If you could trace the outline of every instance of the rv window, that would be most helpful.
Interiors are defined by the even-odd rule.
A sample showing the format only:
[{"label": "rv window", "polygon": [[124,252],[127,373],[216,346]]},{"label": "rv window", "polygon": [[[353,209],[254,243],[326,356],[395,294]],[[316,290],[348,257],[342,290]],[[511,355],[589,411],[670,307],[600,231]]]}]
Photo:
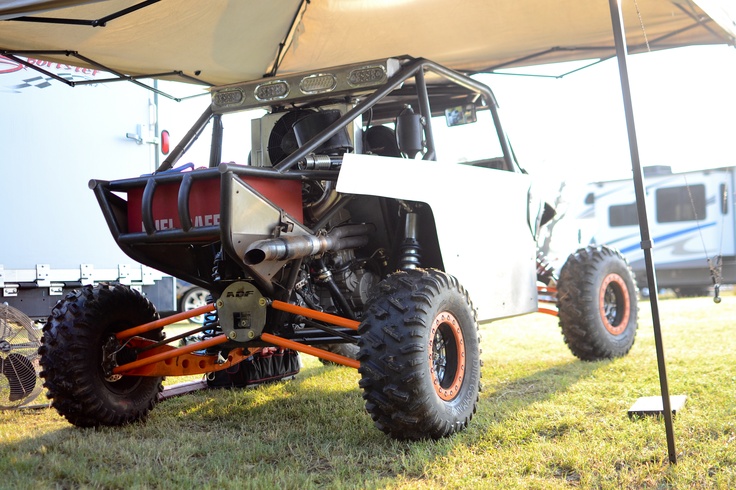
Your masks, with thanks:
[{"label": "rv window", "polygon": [[609,226],[614,227],[638,225],[638,218],[636,204],[632,203],[630,204],[609,206]]},{"label": "rv window", "polygon": [[706,218],[706,209],[705,186],[701,184],[699,185],[684,186],[656,189],[656,203],[657,221],[661,223],[687,221],[701,220]]}]

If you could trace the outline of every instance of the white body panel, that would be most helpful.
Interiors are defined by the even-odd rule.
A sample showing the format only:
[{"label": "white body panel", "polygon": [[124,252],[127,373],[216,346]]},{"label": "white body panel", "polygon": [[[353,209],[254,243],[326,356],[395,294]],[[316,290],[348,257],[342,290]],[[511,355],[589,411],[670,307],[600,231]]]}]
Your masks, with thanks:
[{"label": "white body panel", "polygon": [[446,271],[456,277],[469,292],[474,305],[478,308],[479,320],[490,320],[537,311],[536,268],[536,245],[528,223],[529,195],[531,180],[528,175],[459,164],[347,154],[344,158],[337,186],[338,193],[380,196],[426,203],[431,207],[434,216],[442,258]]}]

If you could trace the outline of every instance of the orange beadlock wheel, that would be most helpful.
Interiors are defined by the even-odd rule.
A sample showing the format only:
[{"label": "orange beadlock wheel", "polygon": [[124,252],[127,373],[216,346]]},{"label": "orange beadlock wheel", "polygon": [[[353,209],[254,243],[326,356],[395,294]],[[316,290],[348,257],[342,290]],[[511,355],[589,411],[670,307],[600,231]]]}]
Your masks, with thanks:
[{"label": "orange beadlock wheel", "polygon": [[630,311],[630,300],[627,286],[621,276],[612,272],[606,276],[601,283],[599,297],[599,305],[601,319],[607,331],[614,335],[619,335],[627,328]]},{"label": "orange beadlock wheel", "polygon": [[439,397],[447,401],[452,400],[459,392],[463,382],[465,370],[465,346],[463,334],[455,317],[452,313],[443,310],[434,319],[430,333],[429,359],[432,382],[435,390]]},{"label": "orange beadlock wheel", "polygon": [[637,329],[637,321],[638,295],[635,277],[625,258],[615,249],[602,245],[578,250],[575,254],[571,254],[561,269],[557,285],[557,302],[559,323],[566,343],[574,355],[583,360],[592,361],[603,359],[610,359],[626,355],[633,345]]}]

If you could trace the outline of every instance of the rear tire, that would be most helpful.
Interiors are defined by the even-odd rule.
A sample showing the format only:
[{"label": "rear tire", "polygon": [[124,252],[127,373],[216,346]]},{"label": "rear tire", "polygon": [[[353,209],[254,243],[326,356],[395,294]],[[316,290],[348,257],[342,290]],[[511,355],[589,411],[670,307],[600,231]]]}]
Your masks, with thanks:
[{"label": "rear tire", "polygon": [[569,256],[561,270],[557,288],[557,303],[559,315],[559,323],[566,343],[574,355],[582,360],[591,361],[621,357],[627,354],[634,343],[637,327],[638,303],[638,293],[633,272],[623,256],[617,250],[604,246],[581,249]]},{"label": "rear tire", "polygon": [[[70,293],[55,306],[43,330],[42,344],[39,350],[41,357],[42,375],[53,407],[71,423],[81,427],[116,426],[144,419],[153,407],[162,388],[162,377],[110,376],[103,370],[103,348],[115,350],[117,361],[121,364],[135,360],[135,354],[122,347],[119,341],[114,340],[114,333],[158,319],[154,306],[138,292],[120,284],[101,284],[95,287],[88,286]],[[144,334],[144,337],[159,340],[162,336],[160,329]]]},{"label": "rear tire", "polygon": [[359,331],[361,386],[367,409],[379,429],[397,439],[437,439],[465,429],[475,412],[480,389],[481,367],[477,317],[468,294],[455,278],[437,270],[411,270],[394,273],[377,286],[378,295],[370,301]]}]

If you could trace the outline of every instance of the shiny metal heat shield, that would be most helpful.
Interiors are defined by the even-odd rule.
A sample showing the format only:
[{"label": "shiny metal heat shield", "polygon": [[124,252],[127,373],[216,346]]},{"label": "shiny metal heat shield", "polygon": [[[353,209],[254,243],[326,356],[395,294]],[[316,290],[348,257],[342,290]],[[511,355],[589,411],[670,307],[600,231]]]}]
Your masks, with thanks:
[{"label": "shiny metal heat shield", "polygon": [[[268,238],[282,236],[295,236],[312,234],[298,220],[264,197],[238,177],[233,175],[231,179],[224,179],[224,187],[222,195],[222,221],[223,241],[228,253],[242,263],[246,251],[250,245],[256,241]],[[253,266],[245,266],[250,273],[264,281],[270,282],[273,277],[288,261],[267,261]],[[283,185],[295,183],[286,181],[273,181]]]}]

